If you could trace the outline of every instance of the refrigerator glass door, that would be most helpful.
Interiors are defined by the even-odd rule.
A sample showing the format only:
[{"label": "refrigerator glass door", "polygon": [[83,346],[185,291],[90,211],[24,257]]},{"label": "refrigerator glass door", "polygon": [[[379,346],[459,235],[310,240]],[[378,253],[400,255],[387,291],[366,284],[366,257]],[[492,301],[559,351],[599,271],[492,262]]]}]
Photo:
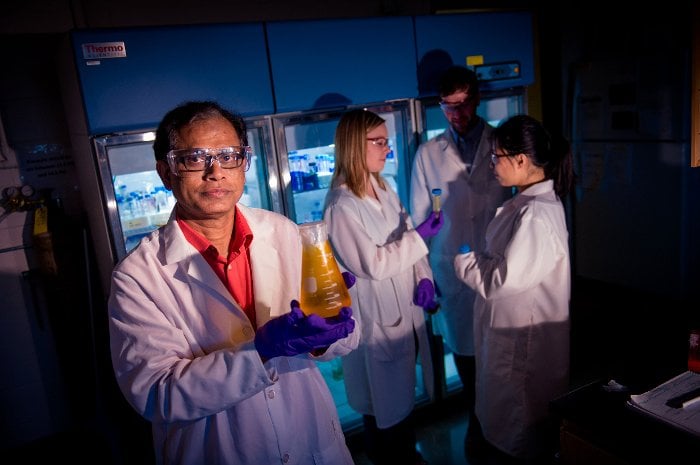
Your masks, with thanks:
[{"label": "refrigerator glass door", "polygon": [[[495,127],[509,117],[518,114],[526,113],[525,107],[524,90],[519,89],[515,91],[482,94],[479,106],[477,108],[477,114],[483,118],[490,124]],[[421,138],[423,142],[443,132],[448,126],[447,120],[439,106],[439,99],[422,100],[424,126]]]},{"label": "refrigerator glass door", "polygon": [[[335,130],[342,115],[346,110],[332,110],[321,112],[296,113],[276,117],[273,123],[276,136],[277,151],[282,179],[287,216],[298,224],[314,221],[322,219],[325,199],[335,167],[335,151],[334,142]],[[364,106],[386,120],[391,151],[388,155],[382,174],[391,186],[399,195],[404,205],[408,205],[408,178],[409,156],[415,148],[412,143],[412,127],[409,100],[383,104]]]},{"label": "refrigerator glass door", "polygon": [[284,212],[278,175],[277,159],[274,155],[272,137],[272,122],[267,116],[255,119],[246,119],[248,144],[252,148],[251,167],[246,173],[246,182],[244,194],[240,201],[244,205],[274,211],[280,213]]},{"label": "refrigerator glass door", "polygon": [[[155,161],[152,147],[155,133],[151,131],[139,133],[112,135],[94,138],[93,142],[98,162],[98,168],[102,186],[105,211],[116,261],[120,260],[137,245],[141,238],[166,223],[175,203],[172,193],[164,187],[155,168]],[[246,184],[240,203],[247,206],[282,211],[278,192],[270,188],[277,178],[267,173],[277,173],[276,160],[269,155],[271,148],[269,122],[263,119],[247,121],[248,142],[253,150],[250,168],[246,173]]]}]

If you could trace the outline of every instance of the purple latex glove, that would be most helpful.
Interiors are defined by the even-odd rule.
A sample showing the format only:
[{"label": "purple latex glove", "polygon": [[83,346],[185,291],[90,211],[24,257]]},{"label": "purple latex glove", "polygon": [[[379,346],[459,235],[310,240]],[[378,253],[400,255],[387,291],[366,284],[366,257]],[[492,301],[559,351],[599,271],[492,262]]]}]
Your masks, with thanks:
[{"label": "purple latex glove", "polygon": [[419,281],[414,294],[414,304],[423,307],[424,310],[430,313],[434,313],[439,309],[439,304],[434,300],[435,294],[435,288],[433,283],[430,279],[424,278]]},{"label": "purple latex glove", "polygon": [[432,211],[426,220],[415,228],[415,229],[423,239],[427,239],[432,237],[436,235],[439,231],[443,225],[444,221],[443,215]]},{"label": "purple latex glove", "polygon": [[279,356],[292,356],[320,349],[326,348],[336,341],[346,337],[354,330],[355,322],[352,318],[352,309],[344,306],[336,317],[326,318],[313,314],[306,317],[301,310],[298,301],[292,300],[290,313],[274,318],[266,323],[256,331],[255,346],[261,357],[266,360]]},{"label": "purple latex glove", "polygon": [[345,284],[347,289],[349,289],[353,287],[356,281],[356,277],[355,275],[351,273],[346,271],[341,273]]}]

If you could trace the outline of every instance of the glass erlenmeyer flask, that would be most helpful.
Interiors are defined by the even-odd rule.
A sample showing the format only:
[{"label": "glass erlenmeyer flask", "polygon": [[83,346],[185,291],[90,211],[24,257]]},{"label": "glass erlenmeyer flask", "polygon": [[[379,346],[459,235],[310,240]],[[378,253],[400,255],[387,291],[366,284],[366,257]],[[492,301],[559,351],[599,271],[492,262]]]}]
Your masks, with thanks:
[{"label": "glass erlenmeyer flask", "polygon": [[302,253],[302,278],[300,298],[301,309],[306,315],[314,313],[324,317],[336,316],[342,307],[351,305],[351,299],[332,251],[327,235],[327,229],[324,220],[299,225],[303,248]]}]

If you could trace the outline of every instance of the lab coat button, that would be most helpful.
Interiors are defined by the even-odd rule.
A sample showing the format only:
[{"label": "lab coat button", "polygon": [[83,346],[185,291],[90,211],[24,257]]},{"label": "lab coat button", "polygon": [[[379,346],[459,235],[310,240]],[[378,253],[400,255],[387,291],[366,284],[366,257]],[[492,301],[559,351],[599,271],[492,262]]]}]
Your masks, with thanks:
[{"label": "lab coat button", "polygon": [[267,394],[267,397],[270,399],[274,399],[275,395],[275,392],[273,390],[269,390]]},{"label": "lab coat button", "polygon": [[285,453],[282,457],[282,462],[284,463],[288,463],[290,459],[290,455]]}]

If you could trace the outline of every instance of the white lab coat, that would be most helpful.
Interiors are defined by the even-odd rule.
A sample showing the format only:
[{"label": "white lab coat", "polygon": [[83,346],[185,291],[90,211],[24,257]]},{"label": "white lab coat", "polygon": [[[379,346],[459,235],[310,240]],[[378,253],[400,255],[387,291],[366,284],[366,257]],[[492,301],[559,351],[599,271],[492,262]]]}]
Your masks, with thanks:
[{"label": "white lab coat", "polygon": [[457,255],[454,261],[455,271],[461,279],[478,293],[475,305],[476,373],[476,413],[481,423],[485,437],[500,449],[512,455],[525,458],[533,456],[539,440],[535,427],[546,417],[549,401],[567,391],[569,379],[569,327],[570,265],[567,230],[563,206],[553,190],[553,182],[548,180],[529,187],[504,204],[488,227],[486,235],[487,246],[484,252]]},{"label": "white lab coat", "polygon": [[414,291],[421,278],[433,279],[427,259],[427,247],[418,233],[414,231],[409,215],[402,206],[396,193],[386,183],[387,191],[380,189],[372,178],[380,202],[370,197],[359,198],[343,185],[328,192],[324,218],[328,226],[329,237],[340,266],[356,275],[356,283],[350,290],[354,315],[362,330],[359,348],[342,358],[345,386],[350,406],[359,413],[375,416],[378,428],[387,428],[406,418],[414,407],[416,379],[416,350],[413,331],[417,333],[423,378],[429,398],[433,397],[433,372],[423,309],[413,304]]},{"label": "white lab coat", "polygon": [[[114,270],[109,306],[109,323],[113,364],[118,384],[129,403],[152,424],[157,464],[307,464],[316,463],[351,465],[353,460],[347,448],[333,399],[320,372],[311,356],[276,357],[263,364],[254,346],[255,331],[246,316],[200,253],[186,240],[173,215],[166,225],[143,240]],[[238,206],[254,233],[250,254],[257,321],[260,327],[271,318],[290,311],[290,301],[298,298],[301,279],[301,244],[296,225],[277,213]],[[348,353],[358,345],[359,327],[348,337],[333,344],[319,360],[326,360]]]},{"label": "white lab coat", "polygon": [[432,209],[431,189],[442,188],[441,203],[445,221],[441,231],[429,241],[429,258],[436,282],[441,292],[440,309],[432,318],[434,333],[442,335],[446,345],[455,353],[468,356],[474,354],[473,329],[473,307],[475,292],[455,277],[453,260],[461,245],[468,244],[474,251],[483,251],[485,243],[485,231],[497,208],[510,196],[510,189],[502,187],[495,178],[489,165],[490,159],[492,127],[484,123],[484,130],[474,158],[472,169],[469,173],[448,130],[419,146],[414,160],[411,179],[411,214],[415,224],[419,224],[426,219]]}]

